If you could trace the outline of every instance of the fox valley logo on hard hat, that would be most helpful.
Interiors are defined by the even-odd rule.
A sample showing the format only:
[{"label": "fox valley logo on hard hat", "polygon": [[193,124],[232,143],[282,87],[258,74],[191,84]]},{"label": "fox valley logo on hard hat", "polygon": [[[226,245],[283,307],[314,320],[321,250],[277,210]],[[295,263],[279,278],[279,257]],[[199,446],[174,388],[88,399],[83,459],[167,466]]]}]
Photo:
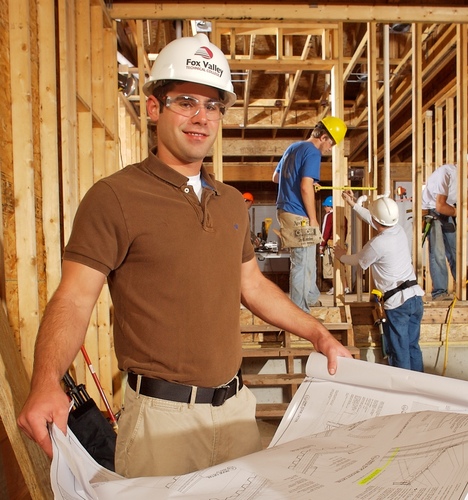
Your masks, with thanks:
[{"label": "fox valley logo on hard hat", "polygon": [[194,56],[199,56],[206,60],[197,60],[189,58],[186,59],[186,70],[194,70],[203,71],[212,74],[221,78],[223,74],[223,69],[218,66],[214,63],[210,62],[214,55],[212,51],[206,46],[202,46],[197,50],[195,51]]},{"label": "fox valley logo on hard hat", "polygon": [[213,57],[213,53],[208,47],[204,46],[201,46],[195,53],[195,55],[199,55],[205,59],[212,59]]}]

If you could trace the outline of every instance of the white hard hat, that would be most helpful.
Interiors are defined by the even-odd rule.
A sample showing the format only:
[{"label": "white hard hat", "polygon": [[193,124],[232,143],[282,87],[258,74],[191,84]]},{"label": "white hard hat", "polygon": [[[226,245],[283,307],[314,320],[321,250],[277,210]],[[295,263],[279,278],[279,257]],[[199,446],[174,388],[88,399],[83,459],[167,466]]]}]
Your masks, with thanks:
[{"label": "white hard hat", "polygon": [[369,208],[370,213],[373,219],[380,224],[384,226],[393,226],[397,224],[399,219],[399,211],[397,203],[392,199],[386,196],[379,196],[376,200],[372,202]]},{"label": "white hard hat", "polygon": [[215,45],[211,43],[205,34],[200,33],[195,36],[179,38],[171,42],[161,50],[152,67],[149,79],[143,87],[143,92],[148,96],[152,95],[154,87],[168,80],[173,80],[196,83],[213,87],[221,91],[220,100],[228,107],[233,105],[237,97],[233,89],[229,64],[223,52]]}]

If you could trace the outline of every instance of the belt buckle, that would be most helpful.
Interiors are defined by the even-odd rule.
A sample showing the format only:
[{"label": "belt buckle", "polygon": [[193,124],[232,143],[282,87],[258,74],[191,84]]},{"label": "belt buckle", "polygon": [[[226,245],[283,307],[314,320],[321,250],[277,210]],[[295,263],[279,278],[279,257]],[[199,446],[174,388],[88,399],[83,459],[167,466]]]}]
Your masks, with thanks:
[{"label": "belt buckle", "polygon": [[218,406],[222,406],[224,403],[228,398],[228,393],[230,386],[228,385],[224,385],[226,386],[222,386],[215,389],[214,392],[212,400],[211,405],[216,407]]}]

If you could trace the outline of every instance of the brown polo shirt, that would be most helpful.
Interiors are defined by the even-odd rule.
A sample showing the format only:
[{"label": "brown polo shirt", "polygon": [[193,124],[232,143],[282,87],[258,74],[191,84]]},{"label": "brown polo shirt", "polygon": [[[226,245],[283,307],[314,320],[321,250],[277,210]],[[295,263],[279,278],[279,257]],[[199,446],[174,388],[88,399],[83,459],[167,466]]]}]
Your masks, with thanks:
[{"label": "brown polo shirt", "polygon": [[241,264],[255,257],[251,243],[248,216],[241,193],[235,189],[213,179],[202,169],[203,194],[200,202],[187,182],[187,178],[161,162],[152,152],[149,158],[138,164],[132,165],[96,183],[85,196],[76,214],[71,236],[65,250],[64,259],[81,263],[106,274],[114,308],[114,343],[120,369],[180,383],[202,386],[217,386],[231,379],[241,364],[241,343],[239,319]]}]

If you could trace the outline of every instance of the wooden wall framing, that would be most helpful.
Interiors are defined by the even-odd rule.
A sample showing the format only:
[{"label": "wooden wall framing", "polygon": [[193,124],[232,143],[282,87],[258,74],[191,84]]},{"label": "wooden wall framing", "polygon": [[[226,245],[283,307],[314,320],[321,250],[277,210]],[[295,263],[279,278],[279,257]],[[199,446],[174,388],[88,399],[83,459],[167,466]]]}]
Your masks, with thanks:
[{"label": "wooden wall framing", "polygon": [[[124,96],[118,93],[117,74],[117,44],[115,21],[110,18],[103,2],[98,0],[0,0],[1,68],[6,82],[5,97],[1,103],[1,165],[2,268],[0,283],[1,300],[27,373],[31,374],[34,345],[40,318],[48,301],[59,283],[61,257],[79,201],[93,183],[130,162],[140,161],[141,156],[139,119]],[[117,412],[120,407],[120,380],[113,350],[111,304],[106,286],[92,316],[86,342],[86,348],[105,391]],[[75,361],[73,371],[79,383],[84,383],[92,397],[99,403],[99,393],[81,355]]]},{"label": "wooden wall framing", "polygon": [[[32,371],[33,350],[39,322],[45,306],[60,281],[60,262],[64,245],[69,236],[74,215],[81,198],[94,182],[128,164],[140,161],[145,154],[148,142],[146,121],[142,123],[125,97],[118,93],[116,21],[110,15],[103,0],[0,0],[0,67],[6,84],[0,106],[1,151],[0,160],[2,210],[0,295],[10,328],[2,331],[3,336],[11,333],[28,376]],[[417,174],[413,187],[419,193],[426,178],[435,167],[446,161],[457,161],[460,169],[458,258],[460,263],[455,292],[461,300],[466,299],[466,232],[467,191],[468,103],[468,45],[466,24],[455,24],[457,45],[457,78],[455,84],[426,108],[416,100],[413,120],[423,148],[417,150]],[[112,332],[112,309],[108,290],[105,286],[91,318],[85,346],[115,412],[121,404],[121,381],[114,354]],[[366,174],[366,186],[373,182],[379,186],[377,130],[377,92],[370,92],[370,125],[369,170]],[[79,383],[84,383],[93,398],[100,404],[99,394],[80,354],[74,364],[74,374]],[[376,78],[375,22],[369,20],[367,49],[371,78]],[[345,164],[341,150],[337,150],[334,169],[329,168],[329,178],[340,185],[344,184],[342,169],[336,166]],[[333,58],[339,60],[340,34],[335,32],[332,39]],[[343,62],[338,70],[334,68],[334,86],[343,76]],[[142,41],[142,21],[136,21],[136,37]],[[217,147],[217,170],[222,159],[222,142]],[[416,256],[418,274],[422,273],[422,252]],[[338,92],[336,107],[338,114],[343,104]],[[142,67],[144,55],[140,49],[139,59]],[[414,241],[421,241],[419,228]]]}]

